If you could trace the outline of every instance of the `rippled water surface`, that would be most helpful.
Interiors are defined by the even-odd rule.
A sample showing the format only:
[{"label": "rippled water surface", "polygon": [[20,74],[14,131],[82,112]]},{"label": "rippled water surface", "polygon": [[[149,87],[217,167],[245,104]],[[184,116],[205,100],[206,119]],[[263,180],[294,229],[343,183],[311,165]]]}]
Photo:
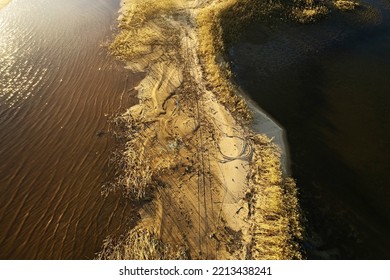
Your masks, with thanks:
[{"label": "rippled water surface", "polygon": [[108,132],[108,116],[117,113],[131,102],[127,89],[134,86],[132,77],[128,77],[120,64],[115,62],[100,45],[112,37],[120,1],[99,0],[14,0],[0,11],[0,258],[5,259],[60,259],[65,258],[78,259],[93,258],[107,235],[121,232],[128,219],[125,214],[132,209],[119,195],[101,196],[101,186],[111,178],[112,170],[108,166],[108,158],[113,149],[113,141]]}]

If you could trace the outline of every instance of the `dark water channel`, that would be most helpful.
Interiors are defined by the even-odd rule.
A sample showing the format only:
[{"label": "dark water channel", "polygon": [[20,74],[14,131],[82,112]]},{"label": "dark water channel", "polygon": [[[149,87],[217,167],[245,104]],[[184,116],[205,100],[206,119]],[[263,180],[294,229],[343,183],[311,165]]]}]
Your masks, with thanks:
[{"label": "dark water channel", "polygon": [[241,41],[231,48],[230,55],[237,82],[262,108],[276,119],[286,130],[290,148],[293,174],[300,188],[302,206],[307,218],[307,233],[304,245],[309,258],[352,259],[390,259],[390,169],[390,17],[389,2],[373,1],[353,12],[345,13],[334,12],[326,18],[316,23],[305,25],[279,21],[253,24],[245,32]]},{"label": "dark water channel", "polygon": [[109,117],[121,111],[132,102],[127,90],[135,85],[134,77],[129,77],[122,64],[115,62],[100,45],[113,37],[120,0],[14,0],[0,11],[0,259],[91,259],[100,248],[106,235],[119,234],[126,228],[132,208],[120,194],[101,197],[101,186],[111,180],[114,170],[107,161],[115,147],[115,142],[109,132]]}]

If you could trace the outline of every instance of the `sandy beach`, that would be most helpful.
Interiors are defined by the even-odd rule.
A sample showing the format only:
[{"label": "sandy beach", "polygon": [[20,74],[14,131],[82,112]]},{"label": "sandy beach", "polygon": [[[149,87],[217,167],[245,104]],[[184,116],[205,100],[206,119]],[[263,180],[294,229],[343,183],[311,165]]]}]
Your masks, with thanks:
[{"label": "sandy beach", "polygon": [[[218,37],[219,15],[236,5],[235,1],[141,1],[123,1],[119,23],[121,31],[111,46],[112,53],[127,62],[127,69],[136,72],[146,72],[145,77],[137,87],[139,102],[116,120],[127,134],[126,148],[123,154],[125,171],[118,181],[130,198],[144,202],[137,227],[129,230],[128,236],[118,242],[108,242],[98,257],[105,259],[293,259],[302,257],[296,242],[301,236],[300,214],[294,181],[286,176],[281,163],[281,148],[265,135],[250,130],[252,115],[245,102],[229,79],[229,70],[220,53]],[[279,127],[267,119],[269,131]],[[278,143],[284,142],[279,136]]]}]

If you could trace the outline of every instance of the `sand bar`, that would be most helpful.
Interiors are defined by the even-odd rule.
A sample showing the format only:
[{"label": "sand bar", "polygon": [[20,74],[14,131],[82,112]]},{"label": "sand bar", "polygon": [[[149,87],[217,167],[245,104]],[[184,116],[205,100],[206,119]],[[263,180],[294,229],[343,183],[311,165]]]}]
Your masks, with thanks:
[{"label": "sand bar", "polygon": [[148,0],[122,1],[121,15],[119,19],[121,31],[111,47],[113,53],[127,62],[127,69],[145,72],[146,76],[137,87],[139,103],[131,108],[118,119],[128,133],[126,148],[123,154],[125,171],[119,182],[130,198],[144,201],[137,226],[129,230],[128,236],[115,244],[109,243],[98,256],[105,259],[288,259],[301,257],[296,241],[300,236],[300,217],[294,181],[288,178],[282,168],[281,151],[284,143],[282,130],[264,114],[257,113],[261,121],[256,124],[275,136],[276,142],[250,128],[251,112],[244,99],[237,94],[237,89],[229,80],[227,67],[218,56],[219,37],[214,32],[218,32],[220,15],[237,4],[235,0],[184,1],[172,0],[158,1]]}]

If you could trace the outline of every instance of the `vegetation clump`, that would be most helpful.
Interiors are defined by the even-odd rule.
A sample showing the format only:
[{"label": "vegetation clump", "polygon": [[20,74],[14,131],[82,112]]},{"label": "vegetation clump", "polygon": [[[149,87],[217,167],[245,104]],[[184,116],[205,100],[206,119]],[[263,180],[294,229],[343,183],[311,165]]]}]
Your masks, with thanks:
[{"label": "vegetation clump", "polygon": [[329,9],[325,6],[306,6],[308,7],[301,8],[297,8],[293,9],[293,13],[292,14],[295,20],[301,23],[308,23],[313,22],[317,20],[321,17],[325,15],[329,12]]},{"label": "vegetation clump", "polygon": [[361,5],[357,2],[352,0],[335,0],[333,3],[335,7],[339,10],[346,11],[350,11]]},{"label": "vegetation clump", "polygon": [[115,241],[112,238],[108,238],[104,241],[103,248],[97,255],[97,259],[108,260],[173,260],[188,259],[186,248],[182,247],[176,247],[165,244],[159,239],[159,236],[155,228],[151,226],[152,227],[137,227],[129,231],[126,235]]},{"label": "vegetation clump", "polygon": [[297,240],[302,240],[302,231],[301,218],[296,185],[293,179],[289,178],[283,178],[280,166],[280,153],[278,147],[269,141],[269,139],[261,135],[252,135],[251,139],[259,148],[254,152],[252,162],[252,167],[249,173],[249,183],[246,195],[249,207],[249,219],[252,220],[250,231],[251,241],[247,251],[247,259],[303,259]]}]

